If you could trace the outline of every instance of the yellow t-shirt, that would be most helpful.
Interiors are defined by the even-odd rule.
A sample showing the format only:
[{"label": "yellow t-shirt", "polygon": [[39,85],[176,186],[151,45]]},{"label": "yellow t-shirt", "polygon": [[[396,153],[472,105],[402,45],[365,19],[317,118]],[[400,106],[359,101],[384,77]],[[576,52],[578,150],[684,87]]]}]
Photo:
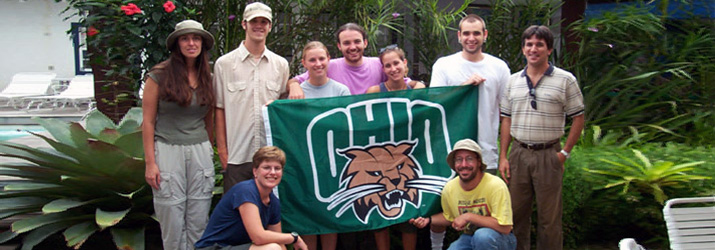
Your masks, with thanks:
[{"label": "yellow t-shirt", "polygon": [[[513,225],[512,218],[512,212],[510,196],[506,184],[500,179],[486,172],[477,187],[470,191],[466,191],[461,188],[458,177],[451,180],[444,186],[441,196],[441,202],[444,217],[449,221],[453,221],[458,216],[465,213],[472,213],[485,216],[495,217],[500,225]],[[469,234],[473,234],[477,227],[472,225],[465,229],[464,233]]]}]

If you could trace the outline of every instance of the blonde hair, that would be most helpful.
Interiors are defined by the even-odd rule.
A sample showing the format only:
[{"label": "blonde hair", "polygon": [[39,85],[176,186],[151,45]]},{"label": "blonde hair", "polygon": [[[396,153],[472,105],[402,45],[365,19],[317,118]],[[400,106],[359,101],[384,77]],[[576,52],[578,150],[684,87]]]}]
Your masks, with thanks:
[{"label": "blonde hair", "polygon": [[309,41],[304,47],[302,53],[302,59],[305,59],[306,52],[309,50],[318,48],[323,49],[326,53],[327,56],[330,57],[330,54],[327,48],[322,42],[318,41]]}]

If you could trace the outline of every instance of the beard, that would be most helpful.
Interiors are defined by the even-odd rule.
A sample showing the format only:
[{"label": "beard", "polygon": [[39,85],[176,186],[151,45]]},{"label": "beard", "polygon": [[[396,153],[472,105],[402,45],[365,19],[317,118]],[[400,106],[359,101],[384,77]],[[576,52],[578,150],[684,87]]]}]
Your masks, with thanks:
[{"label": "beard", "polygon": [[474,169],[470,174],[465,177],[464,177],[460,174],[458,174],[459,177],[461,181],[465,182],[469,182],[473,180],[477,175],[478,173],[478,171],[475,167]]}]

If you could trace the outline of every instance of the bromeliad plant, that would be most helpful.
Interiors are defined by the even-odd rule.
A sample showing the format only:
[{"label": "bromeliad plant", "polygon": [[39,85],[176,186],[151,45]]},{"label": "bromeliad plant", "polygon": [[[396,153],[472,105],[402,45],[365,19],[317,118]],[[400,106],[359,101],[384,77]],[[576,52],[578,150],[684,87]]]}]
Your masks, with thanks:
[{"label": "bromeliad plant", "polygon": [[7,185],[0,192],[0,220],[15,215],[28,215],[28,218],[13,222],[11,230],[0,234],[0,244],[25,233],[22,249],[31,249],[51,235],[62,232],[68,246],[77,249],[93,234],[109,229],[118,249],[144,249],[144,233],[146,226],[158,226],[152,216],[153,212],[151,190],[146,187],[144,179],[144,166],[141,131],[141,108],[132,108],[118,125],[101,113],[95,110],[87,116],[85,128],[76,122],[68,123],[52,119],[36,119],[55,139],[39,134],[34,134],[48,143],[52,148],[36,148],[8,142],[0,142],[0,155],[25,161],[0,164],[0,175],[20,177],[25,180]]},{"label": "bromeliad plant", "polygon": [[706,163],[703,161],[699,161],[679,164],[669,161],[657,161],[654,163],[639,150],[632,149],[635,156],[636,160],[617,154],[615,155],[622,161],[615,161],[603,158],[599,159],[600,161],[608,164],[608,167],[596,169],[584,168],[588,172],[607,177],[609,183],[599,188],[605,189],[622,186],[622,193],[626,194],[631,188],[640,193],[652,195],[656,201],[662,204],[668,199],[665,188],[684,188],[690,181],[711,179],[710,177],[690,174],[688,172],[695,170],[695,166]]}]

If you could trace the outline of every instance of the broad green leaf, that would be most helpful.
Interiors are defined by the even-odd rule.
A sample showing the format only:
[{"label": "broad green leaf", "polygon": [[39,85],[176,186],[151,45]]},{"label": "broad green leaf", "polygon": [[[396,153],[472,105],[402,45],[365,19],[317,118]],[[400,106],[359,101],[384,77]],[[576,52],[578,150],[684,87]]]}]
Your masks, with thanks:
[{"label": "broad green leaf", "polygon": [[15,237],[19,235],[11,230],[7,230],[5,231],[0,233],[0,244],[2,244],[6,242],[15,238]]},{"label": "broad green leaf", "polygon": [[65,198],[61,199],[58,199],[46,204],[42,209],[42,212],[46,214],[60,212],[64,211],[68,209],[76,207],[81,206],[88,203],[89,202],[84,202],[77,199],[71,198]]},{"label": "broad green leaf", "polygon": [[32,250],[36,245],[40,243],[48,237],[57,232],[67,227],[67,224],[59,222],[60,223],[55,223],[46,225],[36,229],[31,232],[25,236],[24,236],[21,250]]},{"label": "broad green leaf", "polygon": [[0,211],[0,220],[8,218],[12,216],[29,213],[38,211],[37,207],[28,207],[30,208],[24,207],[25,208],[20,207],[22,208],[5,209]]},{"label": "broad green leaf", "polygon": [[95,221],[102,231],[105,228],[113,226],[120,222],[127,214],[132,208],[121,211],[113,211],[111,212],[102,210],[97,207],[95,215]]},{"label": "broad green leaf", "polygon": [[54,223],[65,220],[69,218],[70,213],[62,212],[60,213],[56,213],[39,215],[29,218],[24,219],[17,221],[12,224],[12,231],[18,233],[22,233],[27,232],[40,227],[46,225]]},{"label": "broad green leaf", "polygon": [[121,136],[119,132],[115,129],[112,129],[108,128],[103,130],[102,130],[97,137],[100,140],[107,143],[114,144],[115,141]]},{"label": "broad green leaf", "polygon": [[118,195],[126,198],[131,199],[138,193],[139,193],[144,190],[147,186],[148,185],[142,185],[140,188],[128,194],[119,193],[115,193]]},{"label": "broad green leaf", "polygon": [[127,154],[132,157],[143,158],[144,156],[142,136],[142,131],[136,131],[131,133],[123,135],[114,142],[114,145],[119,148]]},{"label": "broad green leaf", "polygon": [[19,191],[32,190],[49,188],[60,187],[59,185],[43,183],[33,183],[26,182],[22,183],[15,183],[6,185],[4,188],[5,191]]},{"label": "broad green leaf", "polygon": [[45,119],[37,117],[33,117],[32,120],[38,123],[50,133],[50,135],[58,141],[66,144],[74,146],[69,129],[70,125],[69,123],[52,118]]},{"label": "broad green leaf", "polygon": [[13,198],[4,198],[0,199],[0,210],[12,209],[25,207],[38,206],[45,204],[51,200],[39,197],[15,197]]},{"label": "broad green leaf", "polygon": [[118,249],[133,250],[145,250],[145,227],[139,228],[112,228],[110,231],[113,237],[115,243]]},{"label": "broad green leaf", "polygon": [[97,110],[93,110],[87,117],[86,122],[86,127],[88,132],[93,135],[99,135],[101,131],[102,131],[108,128],[112,129],[116,129],[114,122],[105,115]]},{"label": "broad green leaf", "polygon": [[87,221],[73,226],[68,228],[64,231],[63,235],[67,243],[67,247],[72,247],[78,250],[84,242],[93,234],[99,229],[93,222]]}]

